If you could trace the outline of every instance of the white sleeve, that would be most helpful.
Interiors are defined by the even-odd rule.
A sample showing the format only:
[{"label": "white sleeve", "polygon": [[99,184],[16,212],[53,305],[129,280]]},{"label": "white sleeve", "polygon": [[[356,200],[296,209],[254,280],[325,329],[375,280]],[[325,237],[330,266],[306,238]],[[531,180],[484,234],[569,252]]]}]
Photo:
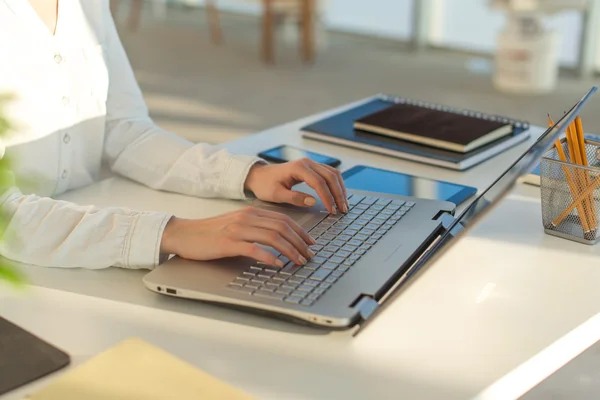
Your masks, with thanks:
[{"label": "white sleeve", "polygon": [[107,5],[104,10],[106,30],[107,62],[109,74],[109,85],[107,103],[106,136],[104,155],[113,171],[155,189],[175,192],[200,197],[222,197],[240,199],[244,198],[244,183],[250,167],[260,160],[254,157],[239,155],[234,155],[206,144],[194,144],[156,126],[149,116],[148,110],[119,37]]},{"label": "white sleeve", "polygon": [[150,269],[158,265],[160,246],[163,230],[172,215],[160,213],[137,212],[119,208],[98,209],[90,206],[79,206],[68,202],[39,197],[34,195],[24,195],[13,187],[0,195],[0,208],[6,223],[3,239],[0,243],[0,254],[8,259],[23,263],[49,267],[79,267],[93,269],[107,268],[113,266],[134,269],[146,268]]}]

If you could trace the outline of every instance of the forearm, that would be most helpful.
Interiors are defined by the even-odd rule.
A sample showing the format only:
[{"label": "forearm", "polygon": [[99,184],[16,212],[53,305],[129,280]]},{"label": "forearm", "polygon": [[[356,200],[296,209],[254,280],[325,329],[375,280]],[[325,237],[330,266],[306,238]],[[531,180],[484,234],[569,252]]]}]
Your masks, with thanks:
[{"label": "forearm", "polygon": [[4,197],[1,207],[7,219],[8,223],[3,240],[0,244],[0,253],[5,257],[19,262],[41,266],[70,268],[75,267],[98,269],[112,266],[135,269],[140,268],[151,268],[159,264],[160,238],[170,215],[158,213],[142,213],[119,208],[98,209],[93,207],[82,207],[71,203],[29,195],[24,195],[14,189]]}]

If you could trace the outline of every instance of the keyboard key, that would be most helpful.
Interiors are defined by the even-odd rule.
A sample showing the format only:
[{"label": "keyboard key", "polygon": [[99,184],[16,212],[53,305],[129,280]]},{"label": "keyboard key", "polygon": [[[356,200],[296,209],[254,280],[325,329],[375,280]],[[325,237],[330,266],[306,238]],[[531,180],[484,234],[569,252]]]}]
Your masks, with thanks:
[{"label": "keyboard key", "polygon": [[285,295],[290,295],[288,294],[292,293],[293,289],[289,288],[284,288],[282,287],[278,289],[277,288],[276,293],[277,293]]},{"label": "keyboard key", "polygon": [[267,278],[257,277],[254,278],[250,281],[254,283],[259,283],[261,284],[266,282],[267,280]]},{"label": "keyboard key", "polygon": [[301,285],[295,290],[298,291],[307,292],[311,292],[313,289],[313,287],[308,285]]},{"label": "keyboard key", "polygon": [[295,296],[290,296],[285,299],[285,303],[286,302],[294,304],[299,304],[302,299],[301,297]]},{"label": "keyboard key", "polygon": [[316,254],[317,252],[321,251],[324,247],[325,246],[319,245],[311,245],[309,247],[312,252]]},{"label": "keyboard key", "polygon": [[361,202],[361,204],[371,205],[375,203],[377,200],[377,198],[370,196],[366,196]]},{"label": "keyboard key", "polygon": [[371,210],[375,210],[379,211],[384,209],[384,206],[382,205],[376,204],[370,207]]},{"label": "keyboard key", "polygon": [[342,257],[335,255],[329,259],[330,264],[331,263],[335,263],[339,264],[343,262],[345,259],[345,257]]},{"label": "keyboard key", "polygon": [[306,298],[313,301],[316,301],[320,296],[321,295],[316,293],[312,293]]},{"label": "keyboard key", "polygon": [[259,288],[261,286],[253,283],[249,283],[244,286],[244,287],[251,290],[255,290]]},{"label": "keyboard key", "polygon": [[326,282],[332,284],[336,282],[338,278],[339,277],[337,277],[330,275],[327,279],[326,277]]},{"label": "keyboard key", "polygon": [[324,282],[320,284],[319,287],[320,288],[327,290],[328,289],[331,287],[331,284]]},{"label": "keyboard key", "polygon": [[308,294],[308,292],[299,291],[295,291],[290,295],[292,296],[301,298],[301,299],[307,296]]},{"label": "keyboard key", "polygon": [[368,206],[370,205],[361,203],[357,205],[356,205],[353,211],[354,213],[354,210],[359,211],[367,210],[370,207]]},{"label": "keyboard key", "polygon": [[386,224],[382,226],[382,229],[384,229],[388,230],[392,228],[394,224],[390,223],[386,223]]},{"label": "keyboard key", "polygon": [[276,288],[275,287],[267,286],[267,284],[266,283],[264,287],[263,285],[260,289],[260,290],[268,292],[275,292]]},{"label": "keyboard key", "polygon": [[349,245],[355,246],[359,246],[363,243],[362,240],[354,239],[351,240],[346,243]]},{"label": "keyboard key", "polygon": [[393,200],[391,203],[391,204],[399,206],[403,206],[405,203],[404,201],[400,200]]},{"label": "keyboard key", "polygon": [[365,235],[369,236],[375,233],[374,230],[366,228],[362,229],[360,233]]},{"label": "keyboard key", "polygon": [[367,251],[368,250],[372,247],[370,244],[364,243],[366,244],[361,245],[359,249]]},{"label": "keyboard key", "polygon": [[359,246],[364,241],[368,239],[369,239],[370,236],[365,234],[361,232],[354,237],[355,241],[349,241],[348,243],[350,244]]},{"label": "keyboard key", "polygon": [[328,270],[324,268],[322,268],[320,269],[311,275],[310,279],[316,281],[324,281],[331,272],[331,271]]},{"label": "keyboard key", "polygon": [[338,250],[335,255],[336,256],[343,257],[344,259],[350,255],[352,253],[349,251],[345,250],[341,249],[343,250]]},{"label": "keyboard key", "polygon": [[237,285],[228,285],[227,287],[241,293],[250,294],[252,294],[254,290],[255,289],[245,287],[241,287]]},{"label": "keyboard key", "polygon": [[378,214],[378,212],[379,211],[370,209],[364,212],[366,213],[364,214],[368,215],[372,215],[374,216]]},{"label": "keyboard key", "polygon": [[333,253],[332,252],[323,250],[317,254],[322,257],[327,258],[327,259],[333,255]]},{"label": "keyboard key", "polygon": [[350,259],[356,260],[360,258],[360,255],[355,253],[352,254],[347,258]]},{"label": "keyboard key", "polygon": [[339,246],[343,246],[347,241],[352,239],[352,236],[351,236],[347,234],[340,234],[337,239],[343,243],[343,244]]},{"label": "keyboard key", "polygon": [[248,272],[252,272],[256,273],[263,270],[263,266],[259,265],[254,265],[250,267],[250,271]]},{"label": "keyboard key", "polygon": [[282,283],[286,280],[286,277],[281,275],[277,275],[271,278],[272,281],[278,281]]},{"label": "keyboard key", "polygon": [[385,209],[387,210],[383,210],[377,215],[380,217],[384,217],[386,218],[392,216],[394,213],[394,211],[389,210]]},{"label": "keyboard key", "polygon": [[415,205],[415,202],[410,201],[406,201],[405,204],[405,206],[412,207]]},{"label": "keyboard key", "polygon": [[308,278],[313,272],[312,270],[304,268],[303,268],[299,270],[293,275],[296,277],[304,278]]},{"label": "keyboard key", "polygon": [[372,220],[372,223],[375,223],[381,225],[385,223],[386,223],[387,219],[381,218],[376,218]]},{"label": "keyboard key", "polygon": [[344,265],[350,267],[354,265],[357,261],[357,259],[346,259],[343,264]]},{"label": "keyboard key", "polygon": [[266,286],[274,288],[275,291],[282,283],[283,282],[280,282],[274,281],[270,281],[266,283]]},{"label": "keyboard key", "polygon": [[272,272],[263,271],[258,274],[258,277],[260,277],[268,279],[272,277],[276,273]]},{"label": "keyboard key", "polygon": [[322,264],[322,263],[326,262],[327,258],[324,257],[319,255],[320,256],[315,256],[311,261],[318,264]]},{"label": "keyboard key", "polygon": [[285,282],[287,283],[283,284],[282,284],[279,290],[287,290],[294,291],[297,286],[297,284]]},{"label": "keyboard key", "polygon": [[314,302],[314,300],[310,299],[306,299],[301,302],[301,305],[306,306],[311,306]]},{"label": "keyboard key", "polygon": [[331,233],[330,234],[328,230],[328,233],[323,234],[321,237],[322,238],[326,240],[332,241],[331,240],[335,239],[336,235]]},{"label": "keyboard key", "polygon": [[314,287],[318,286],[318,282],[313,281],[309,279],[305,281],[304,284],[307,285]]},{"label": "keyboard key", "polygon": [[238,279],[240,278],[235,278],[237,279],[233,281],[228,284],[231,285],[240,286],[240,287],[244,285],[247,281],[241,280]]},{"label": "keyboard key", "polygon": [[247,279],[251,279],[255,277],[257,275],[253,272],[244,272],[243,271],[242,276],[249,278]]},{"label": "keyboard key", "polygon": [[386,210],[396,211],[397,210],[401,207],[397,205],[396,205],[392,203],[393,204],[389,204],[385,209]]},{"label": "keyboard key", "polygon": [[336,228],[329,229],[328,232],[334,235],[338,235],[343,231],[343,227],[342,229],[338,228],[337,227],[339,224],[339,222],[336,226]]},{"label": "keyboard key", "polygon": [[329,240],[322,238],[324,237],[319,237],[316,241],[318,245],[325,246],[329,243]]},{"label": "keyboard key", "polygon": [[287,283],[298,285],[302,284],[304,281],[304,279],[294,276],[295,277],[290,277],[287,281]]},{"label": "keyboard key", "polygon": [[290,262],[282,268],[279,272],[280,274],[285,275],[291,275],[295,273],[300,267],[300,266]]},{"label": "keyboard key", "polygon": [[373,238],[371,238],[367,240],[366,243],[366,244],[373,245],[377,243],[377,240]]},{"label": "keyboard key", "polygon": [[320,263],[316,263],[312,261],[309,261],[304,267],[305,269],[314,270],[318,269],[319,268],[321,264]]},{"label": "keyboard key", "polygon": [[348,270],[349,270],[349,266],[343,265],[339,266],[336,270],[336,271],[340,271],[345,272]]},{"label": "keyboard key", "polygon": [[250,280],[250,277],[242,274],[242,275],[239,276],[235,279],[239,280],[248,281]]},{"label": "keyboard key", "polygon": [[319,296],[323,294],[326,290],[327,289],[321,288],[320,287],[315,289],[314,290],[309,297],[315,295]]},{"label": "keyboard key", "polygon": [[366,252],[366,250],[362,249],[361,250],[360,248],[356,250],[355,253],[356,254],[360,255],[364,255]]},{"label": "keyboard key", "polygon": [[284,299],[286,295],[285,294],[270,292],[266,292],[261,289],[253,293],[254,296],[265,298],[276,300],[282,300]]},{"label": "keyboard key", "polygon": [[376,233],[372,235],[371,238],[376,240],[380,240],[384,235],[380,233]]},{"label": "keyboard key", "polygon": [[379,227],[382,224],[369,223],[371,224],[366,225],[365,227],[366,229],[370,229],[374,231],[376,231]]},{"label": "keyboard key", "polygon": [[333,253],[337,252],[339,250],[340,246],[335,246],[337,245],[330,244],[324,248],[325,251]]},{"label": "keyboard key", "polygon": [[336,270],[334,271],[332,271],[331,275],[332,275],[336,277],[341,277],[344,273],[344,271]]},{"label": "keyboard key", "polygon": [[355,205],[361,202],[364,198],[364,196],[354,194],[349,197],[348,201],[350,205]]},{"label": "keyboard key", "polygon": [[327,261],[322,267],[325,269],[332,270],[336,269],[339,264],[337,263]]},{"label": "keyboard key", "polygon": [[337,246],[339,249],[339,247],[343,247],[346,243],[345,243],[346,241],[341,240],[337,239],[333,241],[332,240],[331,244]]},{"label": "keyboard key", "polygon": [[347,244],[340,250],[338,250],[338,254],[340,251],[344,251],[352,253],[352,252],[358,248],[357,246],[353,245]]},{"label": "keyboard key", "polygon": [[377,200],[376,204],[379,205],[386,206],[391,203],[392,200],[391,199],[381,198]]},{"label": "keyboard key", "polygon": [[357,220],[350,226],[354,229],[360,230],[365,225],[370,221],[366,220],[362,219],[364,220]]},{"label": "keyboard key", "polygon": [[344,230],[343,234],[349,236],[353,236],[358,233],[358,230],[350,228],[346,228],[348,229]]}]

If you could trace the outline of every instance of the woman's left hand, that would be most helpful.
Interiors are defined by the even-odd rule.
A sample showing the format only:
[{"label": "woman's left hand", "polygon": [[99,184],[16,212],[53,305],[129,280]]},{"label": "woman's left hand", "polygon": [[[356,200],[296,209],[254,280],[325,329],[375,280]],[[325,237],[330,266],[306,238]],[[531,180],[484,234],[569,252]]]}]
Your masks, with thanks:
[{"label": "woman's left hand", "polygon": [[310,207],[316,205],[316,200],[307,194],[291,190],[294,185],[304,182],[314,189],[329,212],[335,214],[339,211],[346,213],[349,207],[346,191],[341,173],[336,169],[330,166],[317,163],[309,159],[302,159],[281,164],[266,165],[257,164],[252,167],[245,181],[245,189],[253,192],[256,197],[262,200],[277,203],[287,203],[302,207]]}]

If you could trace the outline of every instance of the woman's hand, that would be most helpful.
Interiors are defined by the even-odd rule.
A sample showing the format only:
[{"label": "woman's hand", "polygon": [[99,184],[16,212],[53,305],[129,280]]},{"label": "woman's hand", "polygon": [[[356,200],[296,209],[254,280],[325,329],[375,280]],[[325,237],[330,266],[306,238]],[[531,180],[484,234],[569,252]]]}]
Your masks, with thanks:
[{"label": "woman's hand", "polygon": [[336,214],[338,209],[346,214],[349,208],[346,191],[341,174],[338,170],[327,165],[317,163],[309,159],[303,159],[282,164],[268,165],[257,164],[250,170],[245,183],[245,188],[253,192],[256,197],[262,200],[278,203],[287,203],[303,207],[308,207],[316,205],[316,200],[309,195],[291,190],[293,185],[304,182],[315,190],[330,213]]},{"label": "woman's hand", "polygon": [[164,230],[161,245],[161,253],[174,254],[187,259],[200,260],[211,260],[228,257],[239,256],[249,257],[272,266],[283,267],[282,261],[271,253],[257,245],[257,243],[272,247],[297,264],[302,265],[315,256],[307,246],[316,244],[314,240],[297,224],[289,217],[279,213],[249,207],[242,210],[229,213],[213,218],[201,220],[187,220],[175,218],[171,219]]}]

